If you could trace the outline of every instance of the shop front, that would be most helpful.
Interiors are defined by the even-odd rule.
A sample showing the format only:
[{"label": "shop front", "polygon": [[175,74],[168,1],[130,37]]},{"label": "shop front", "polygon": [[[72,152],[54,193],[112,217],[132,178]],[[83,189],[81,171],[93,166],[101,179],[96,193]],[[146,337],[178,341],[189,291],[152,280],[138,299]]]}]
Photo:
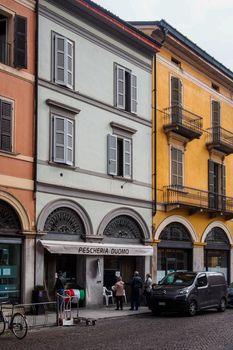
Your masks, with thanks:
[{"label": "shop front", "polygon": [[205,250],[205,267],[206,271],[215,271],[224,273],[225,277],[228,282],[230,281],[230,252],[231,248],[229,240],[224,230],[219,227],[213,227],[207,235],[205,242],[206,243]]},{"label": "shop front", "polygon": [[167,273],[179,270],[183,271],[192,270],[193,252],[192,248],[193,244],[189,232],[185,226],[178,222],[174,222],[167,225],[162,231],[159,237],[159,241],[157,255],[158,253],[157,268],[157,282],[159,282]]},{"label": "shop front", "polygon": [[20,302],[21,298],[21,275],[22,255],[22,251],[23,237],[21,233],[21,227],[19,219],[17,214],[13,208],[7,203],[1,200],[0,201],[0,301],[9,298],[13,301]]}]

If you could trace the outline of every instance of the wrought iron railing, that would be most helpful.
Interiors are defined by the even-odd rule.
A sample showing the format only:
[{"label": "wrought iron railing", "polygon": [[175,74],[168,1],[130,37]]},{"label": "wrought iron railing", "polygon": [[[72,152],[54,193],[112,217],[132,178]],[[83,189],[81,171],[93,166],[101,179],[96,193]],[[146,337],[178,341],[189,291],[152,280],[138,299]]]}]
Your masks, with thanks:
[{"label": "wrought iron railing", "polygon": [[207,143],[212,144],[222,144],[233,148],[233,133],[219,126],[215,126],[206,130],[207,132],[208,138]]},{"label": "wrought iron railing", "polygon": [[164,109],[164,127],[173,125],[174,126],[178,125],[183,126],[199,133],[202,133],[203,121],[202,117],[199,116],[187,110],[182,107],[177,105],[172,106]]},{"label": "wrought iron railing", "polygon": [[208,209],[209,210],[226,212],[233,213],[233,198],[222,195],[218,193],[214,193],[207,191],[202,190],[188,187],[171,185],[164,187],[163,196],[163,200],[165,204],[178,204],[186,206],[192,208]]},{"label": "wrought iron railing", "polygon": [[3,40],[4,41],[0,40],[0,63],[3,63],[7,65],[10,65],[11,61],[10,63],[10,57],[11,45]]}]

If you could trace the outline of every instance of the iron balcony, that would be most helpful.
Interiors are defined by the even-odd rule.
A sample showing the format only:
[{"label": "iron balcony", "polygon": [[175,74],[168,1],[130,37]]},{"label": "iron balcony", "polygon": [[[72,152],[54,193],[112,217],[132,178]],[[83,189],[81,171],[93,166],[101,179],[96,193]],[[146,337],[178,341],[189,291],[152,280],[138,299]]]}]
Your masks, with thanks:
[{"label": "iron balcony", "polygon": [[233,133],[219,126],[215,126],[206,130],[207,134],[207,141],[206,145],[209,150],[213,150],[213,149],[221,152],[225,154],[226,155],[232,154],[233,152]]},{"label": "iron balcony", "polygon": [[193,214],[197,212],[207,212],[210,217],[223,216],[228,220],[233,218],[233,197],[227,197],[221,194],[188,187],[171,185],[163,187],[163,201],[167,212],[179,208],[184,208],[189,210],[189,215]]},{"label": "iron balcony", "polygon": [[203,122],[203,118],[189,111],[178,105],[175,105],[168,108],[164,109],[164,129],[165,133],[173,132],[182,136],[188,139],[189,141],[200,138],[203,132],[202,129]]}]

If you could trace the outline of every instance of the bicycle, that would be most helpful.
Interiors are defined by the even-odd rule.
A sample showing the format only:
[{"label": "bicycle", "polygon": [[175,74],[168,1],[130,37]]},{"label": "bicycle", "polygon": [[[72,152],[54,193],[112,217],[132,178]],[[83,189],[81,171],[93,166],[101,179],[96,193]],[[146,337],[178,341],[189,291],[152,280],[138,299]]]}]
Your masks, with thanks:
[{"label": "bicycle", "polygon": [[[0,311],[0,335],[2,335],[5,331],[7,327],[18,339],[22,339],[27,335],[28,327],[27,320],[25,316],[22,313],[18,312],[14,312],[14,305],[6,301],[7,302],[1,302],[0,305],[1,306]],[[4,308],[5,310],[2,309]]]}]

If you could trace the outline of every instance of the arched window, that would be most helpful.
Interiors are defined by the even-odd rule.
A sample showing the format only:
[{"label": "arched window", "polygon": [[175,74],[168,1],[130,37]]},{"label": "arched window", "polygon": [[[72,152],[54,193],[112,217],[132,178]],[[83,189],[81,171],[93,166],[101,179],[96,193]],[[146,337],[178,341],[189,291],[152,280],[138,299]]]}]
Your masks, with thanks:
[{"label": "arched window", "polygon": [[189,233],[185,226],[177,222],[173,222],[175,223],[171,223],[164,228],[160,235],[159,239],[162,240],[189,242],[191,241],[191,238]]},{"label": "arched window", "polygon": [[141,230],[139,226],[135,220],[129,216],[125,215],[121,215],[111,220],[106,227],[102,235],[113,238],[126,239],[140,239],[142,238],[142,234]]},{"label": "arched window", "polygon": [[48,232],[72,234],[83,235],[85,234],[84,226],[82,221],[77,213],[73,210],[69,208],[65,207],[60,207],[51,212],[47,219],[45,223],[44,230]]},{"label": "arched window", "polygon": [[21,230],[21,224],[18,216],[14,209],[6,202],[2,200],[0,200],[0,228],[1,232],[7,231],[9,232],[10,231],[14,233],[19,233]]},{"label": "arched window", "polygon": [[229,240],[224,230],[218,227],[215,227],[211,229],[211,230],[208,234],[205,241],[207,244],[206,248],[219,249],[219,248],[224,249],[230,249],[230,245]]}]

